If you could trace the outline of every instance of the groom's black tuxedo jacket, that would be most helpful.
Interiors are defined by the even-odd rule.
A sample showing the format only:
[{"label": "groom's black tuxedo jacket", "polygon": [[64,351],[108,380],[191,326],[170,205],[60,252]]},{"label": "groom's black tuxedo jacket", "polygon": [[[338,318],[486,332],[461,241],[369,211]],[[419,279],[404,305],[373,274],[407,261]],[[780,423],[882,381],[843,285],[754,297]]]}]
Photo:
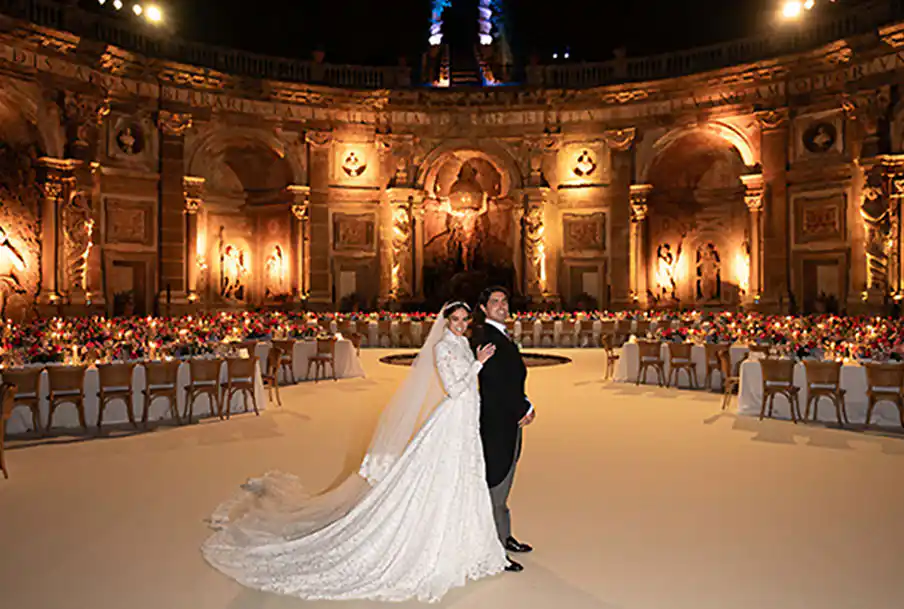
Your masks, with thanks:
[{"label": "groom's black tuxedo jacket", "polygon": [[480,407],[480,429],[486,464],[488,485],[494,487],[501,483],[507,475],[516,458],[516,443],[519,430],[518,423],[528,413],[530,406],[525,393],[527,370],[517,345],[495,327],[486,324],[473,327],[471,342],[472,350],[491,342],[496,346],[496,352],[484,365],[479,375]]}]

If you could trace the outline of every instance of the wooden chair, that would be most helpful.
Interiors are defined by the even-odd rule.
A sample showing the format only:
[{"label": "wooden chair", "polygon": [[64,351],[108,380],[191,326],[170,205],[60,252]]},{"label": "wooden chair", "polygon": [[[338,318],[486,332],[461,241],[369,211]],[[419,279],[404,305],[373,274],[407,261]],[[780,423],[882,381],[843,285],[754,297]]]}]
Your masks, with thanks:
[{"label": "wooden chair", "polygon": [[849,423],[846,410],[845,397],[845,390],[841,388],[840,374],[842,366],[841,362],[833,361],[804,361],[808,394],[807,402],[804,415],[804,422],[809,418],[811,402],[813,406],[813,421],[818,420],[818,408],[819,400],[824,397],[829,399],[835,406],[838,424],[842,427]]},{"label": "wooden chair", "polygon": [[360,357],[361,346],[362,342],[362,337],[359,333],[355,333],[348,337],[348,338],[356,352],[356,355]]},{"label": "wooden chair", "polygon": [[799,388],[794,385],[794,371],[795,361],[788,359],[765,358],[760,360],[762,375],[762,400],[760,416],[760,421],[765,417],[768,401],[768,416],[772,417],[775,396],[782,395],[788,400],[792,419],[795,424],[801,419],[799,400]]},{"label": "wooden chair", "polygon": [[15,384],[4,381],[0,386],[0,469],[3,473],[5,479],[9,478],[8,471],[5,460],[5,423],[10,418],[15,405],[17,388]]},{"label": "wooden chair", "polygon": [[50,387],[48,396],[49,408],[47,427],[48,432],[52,427],[53,414],[58,406],[65,403],[71,403],[77,408],[80,425],[87,432],[87,427],[84,404],[84,383],[86,366],[82,365],[75,366],[47,366]]},{"label": "wooden chair", "polygon": [[2,381],[16,386],[16,390],[12,395],[14,396],[13,407],[24,406],[31,410],[33,429],[40,435],[45,434],[41,424],[39,392],[41,374],[44,369],[42,366],[33,368],[15,368],[2,370]]},{"label": "wooden chair", "polygon": [[190,382],[186,389],[186,403],[183,417],[188,424],[192,424],[193,404],[196,399],[203,395],[208,395],[211,403],[211,412],[215,407],[217,416],[222,419],[223,417],[219,378],[223,360],[219,358],[213,359],[190,359]]},{"label": "wooden chair", "polygon": [[272,342],[272,347],[279,349],[281,353],[280,366],[279,371],[286,370],[285,378],[289,379],[293,385],[297,382],[294,373],[294,360],[295,340],[276,340]]},{"label": "wooden chair", "polygon": [[904,427],[904,365],[891,363],[866,363],[868,406],[866,416],[865,427],[870,427],[872,412],[877,403],[884,401],[894,403],[898,409],[902,427]]},{"label": "wooden chair", "polygon": [[[607,336],[614,337],[616,333],[617,329],[617,324],[616,320],[612,319],[601,320],[601,336]],[[614,342],[611,342],[612,345],[615,346]]]},{"label": "wooden chair", "polygon": [[576,335],[576,322],[572,320],[562,321],[562,329],[560,335],[560,339],[562,342],[562,346],[568,346],[575,347],[579,346],[578,338]]},{"label": "wooden chair", "polygon": [[508,335],[513,341],[515,337],[515,319],[507,319],[505,323],[505,327]]},{"label": "wooden chair", "polygon": [[175,360],[171,361],[154,361],[144,364],[146,375],[146,386],[143,392],[143,402],[142,425],[147,427],[150,406],[155,398],[168,398],[171,414],[178,424],[182,424],[178,406],[178,373],[181,361]]},{"label": "wooden chair", "polygon": [[222,402],[225,413],[225,418],[229,420],[231,413],[231,399],[234,394],[241,393],[243,398],[244,411],[248,412],[247,398],[250,396],[254,412],[259,417],[259,411],[254,390],[255,371],[259,364],[259,359],[255,356],[244,358],[226,358],[227,372],[227,387]]},{"label": "wooden chair", "polygon": [[398,330],[397,338],[398,346],[403,347],[410,347],[414,346],[414,342],[412,334],[412,322],[409,320],[399,321],[397,326]]},{"label": "wooden chair", "polygon": [[679,379],[678,372],[684,371],[688,379],[689,384],[693,390],[699,386],[695,365],[692,359],[692,343],[679,343],[669,342],[667,345],[669,356],[670,371],[667,386],[671,387],[674,381],[676,387]]},{"label": "wooden chair", "polygon": [[545,339],[549,338],[551,347],[556,347],[555,325],[555,321],[541,321],[541,328],[540,343],[537,347],[543,347]]},{"label": "wooden chair", "polygon": [[756,353],[760,353],[765,357],[769,357],[772,348],[770,345],[754,344],[748,344],[748,352],[751,354]]},{"label": "wooden chair", "polygon": [[421,323],[421,347],[425,343],[427,338],[432,330],[433,324],[434,326],[434,321],[425,321]]},{"label": "wooden chair", "polygon": [[658,385],[662,387],[665,379],[664,364],[661,354],[661,343],[657,341],[638,341],[638,358],[639,362],[638,375],[636,381],[636,385],[640,385],[645,380],[647,370],[651,368],[657,373]]},{"label": "wooden chair", "polygon": [[646,336],[650,330],[651,326],[651,322],[647,320],[636,320],[633,331],[636,336],[641,337]]},{"label": "wooden chair", "polygon": [[712,379],[713,373],[719,373],[722,378],[724,391],[724,382],[725,378],[719,353],[724,352],[729,353],[729,363],[730,361],[730,345],[726,343],[704,343],[705,359],[705,376],[704,385],[707,390],[710,390],[712,386]]},{"label": "wooden chair", "polygon": [[722,380],[723,395],[722,404],[722,410],[724,411],[730,403],[732,395],[740,389],[739,365],[737,370],[732,370],[730,352],[728,349],[716,350],[716,356],[719,362],[719,369]]},{"label": "wooden chair", "polygon": [[361,337],[361,341],[362,345],[370,346],[370,322],[366,320],[358,320],[355,325],[355,332]]},{"label": "wooden chair", "polygon": [[308,358],[308,379],[311,380],[311,368],[314,367],[314,380],[318,381],[322,378],[326,378],[326,365],[329,364],[332,372],[332,377],[334,381],[338,380],[336,375],[335,364],[335,348],[336,342],[334,338],[317,339],[317,349],[316,353]]},{"label": "wooden chair", "polygon": [[580,323],[579,331],[577,337],[576,347],[585,347],[583,346],[595,347],[594,340],[594,335],[593,328],[595,323],[593,319],[582,319]]},{"label": "wooden chair", "polygon": [[259,341],[255,340],[243,340],[245,341],[240,341],[234,344],[235,348],[235,352],[239,357],[242,350],[246,350],[249,357],[253,357],[255,354],[256,348]]},{"label": "wooden chair", "polygon": [[97,425],[99,432],[102,427],[103,417],[107,404],[118,399],[122,400],[126,406],[127,416],[129,421],[133,427],[137,427],[134,414],[132,375],[135,367],[134,363],[112,363],[110,364],[101,364],[97,366],[99,381],[99,396]]},{"label": "wooden chair", "polygon": [[605,379],[609,379],[613,378],[616,365],[620,356],[615,350],[611,343],[611,336],[603,334],[601,338],[602,348],[604,349],[606,356],[606,366]]},{"label": "wooden chair", "polygon": [[390,319],[378,320],[378,330],[377,335],[378,347],[382,347],[385,344],[390,347],[395,346],[393,345],[392,328],[392,323]]},{"label": "wooden chair", "polygon": [[266,360],[266,368],[262,376],[263,385],[268,390],[268,401],[272,401],[273,393],[275,391],[278,405],[281,406],[281,399],[279,391],[279,385],[278,378],[282,353],[278,347],[271,347]]}]

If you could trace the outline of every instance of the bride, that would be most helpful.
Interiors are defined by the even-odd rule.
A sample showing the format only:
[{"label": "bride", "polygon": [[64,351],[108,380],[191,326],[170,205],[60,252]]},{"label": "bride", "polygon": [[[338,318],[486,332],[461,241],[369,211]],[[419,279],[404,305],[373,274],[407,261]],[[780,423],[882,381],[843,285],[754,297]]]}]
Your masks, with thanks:
[{"label": "bride", "polygon": [[435,603],[450,589],[505,570],[508,562],[494,523],[479,431],[478,372],[496,349],[488,344],[473,355],[465,335],[471,311],[465,303],[455,301],[444,306],[408,376],[383,413],[361,468],[330,492],[314,497],[306,494],[297,478],[277,471],[248,481],[237,496],[223,504],[211,516],[211,526],[218,531],[201,546],[208,564],[250,588],[310,599],[403,601],[414,598]]}]

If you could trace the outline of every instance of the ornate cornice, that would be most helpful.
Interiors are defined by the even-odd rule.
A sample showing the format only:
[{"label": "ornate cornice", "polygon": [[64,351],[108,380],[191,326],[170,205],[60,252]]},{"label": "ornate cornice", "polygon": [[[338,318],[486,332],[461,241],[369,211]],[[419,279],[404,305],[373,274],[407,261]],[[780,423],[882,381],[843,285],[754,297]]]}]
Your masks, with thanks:
[{"label": "ornate cornice", "polygon": [[630,149],[636,136],[636,129],[633,127],[623,129],[604,131],[604,138],[609,148],[616,151],[623,152]]},{"label": "ornate cornice", "polygon": [[763,174],[759,173],[754,173],[740,176],[745,188],[744,200],[749,212],[758,211],[762,210],[764,203],[765,184]]},{"label": "ornate cornice", "polygon": [[192,115],[188,113],[178,113],[165,110],[158,111],[157,123],[158,127],[165,135],[176,136],[183,136],[192,127],[193,123]]},{"label": "ornate cornice", "polygon": [[332,131],[320,130],[309,130],[305,132],[305,142],[315,149],[328,147],[332,142],[333,136]]},{"label": "ornate cornice", "polygon": [[756,113],[756,119],[762,131],[770,131],[779,129],[785,127],[789,117],[789,112],[788,108],[777,108]]}]

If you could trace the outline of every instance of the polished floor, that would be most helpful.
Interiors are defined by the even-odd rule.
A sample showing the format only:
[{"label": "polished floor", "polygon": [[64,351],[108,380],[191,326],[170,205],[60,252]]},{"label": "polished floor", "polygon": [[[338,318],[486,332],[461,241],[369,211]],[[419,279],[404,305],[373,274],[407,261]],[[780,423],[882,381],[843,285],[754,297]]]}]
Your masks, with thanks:
[{"label": "polished floor", "polygon": [[[528,432],[512,499],[515,535],[537,546],[523,573],[502,575],[450,593],[440,605],[459,608],[598,609],[900,609],[904,578],[904,438],[890,434],[862,433],[738,417],[720,412],[718,395],[602,383],[603,356],[597,351],[565,351],[573,364],[531,370],[528,388],[540,414]],[[201,520],[246,477],[271,469],[291,470],[313,487],[324,488],[359,460],[380,408],[407,369],[378,363],[388,351],[364,351],[367,379],[301,385],[283,390],[284,407],[219,422],[84,440],[60,438],[37,445],[16,439],[7,455],[12,479],[0,483],[0,606],[18,609],[280,609],[336,606],[330,603],[310,603],[245,590],[204,565],[197,548],[208,533]],[[340,606],[375,607],[377,603],[351,602]]]}]

